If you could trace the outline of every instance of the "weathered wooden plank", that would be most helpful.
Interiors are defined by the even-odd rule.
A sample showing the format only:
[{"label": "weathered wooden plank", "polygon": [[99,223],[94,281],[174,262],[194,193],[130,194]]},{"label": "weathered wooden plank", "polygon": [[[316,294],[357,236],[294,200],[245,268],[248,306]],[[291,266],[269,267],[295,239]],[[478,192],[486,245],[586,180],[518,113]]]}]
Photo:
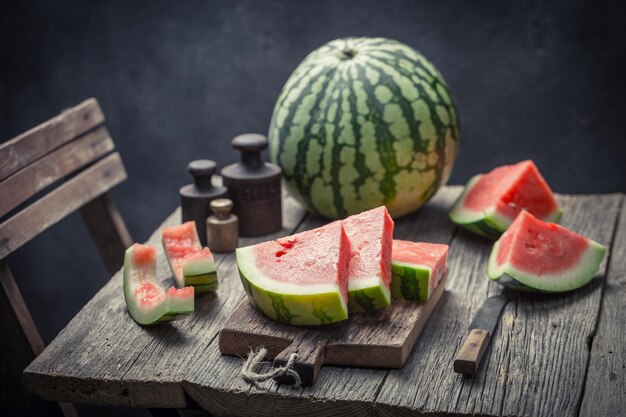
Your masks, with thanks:
[{"label": "weathered wooden plank", "polygon": [[[205,349],[216,336],[222,322],[241,299],[236,290],[242,285],[226,272],[235,268],[233,254],[216,255],[220,287],[217,293],[200,295],[196,299],[196,311],[189,319],[145,328],[136,324],[127,313],[123,297],[121,272],[117,273],[96,295],[31,365],[24,372],[24,383],[41,398],[104,405],[125,405],[162,408],[183,408],[187,403],[181,383],[192,367],[206,363]],[[168,283],[174,282],[160,242],[162,227],[180,223],[180,211],[176,210],[147,241],[157,247],[157,275]],[[300,222],[305,212],[290,199],[285,201],[284,229],[273,237],[290,233]],[[256,243],[257,239],[241,239],[241,244]]]},{"label": "weathered wooden plank", "polygon": [[124,252],[133,242],[129,232],[109,193],[106,193],[86,204],[80,209],[82,218],[86,225],[89,232],[96,244],[107,269],[112,276],[123,264]]},{"label": "weathered wooden plank", "polygon": [[[258,416],[291,415],[313,416],[348,415],[352,416],[369,415],[373,412],[373,403],[379,388],[388,372],[387,370],[357,368],[323,367],[317,381],[312,387],[301,388],[269,382],[259,387],[252,387],[241,378],[240,374],[242,359],[223,356],[219,353],[218,344],[215,339],[206,349],[206,363],[211,365],[198,364],[184,382],[185,390],[198,404],[210,412],[217,415]],[[455,226],[447,219],[447,211],[460,192],[460,187],[447,187],[439,192],[428,205],[416,213],[396,221],[394,237],[441,243],[449,243],[455,231]],[[318,226],[324,221],[313,218],[306,221],[301,230]],[[434,317],[443,309],[439,305],[432,316]],[[445,302],[448,294],[443,294],[440,304]],[[239,290],[243,298],[243,289]]]},{"label": "weathered wooden plank", "polygon": [[41,157],[104,122],[104,115],[96,99],[90,98],[72,108],[67,109],[57,116],[0,145],[0,180],[4,179]]},{"label": "weathered wooden plank", "polygon": [[103,156],[114,149],[114,144],[105,127],[99,127],[92,131],[45,156],[0,182],[0,195],[7,197],[0,199],[0,218],[4,215],[34,195],[48,186],[95,160]]},{"label": "weathered wooden plank", "polygon": [[[603,265],[597,278],[589,285],[577,291],[559,295],[512,295],[513,299],[506,307],[478,372],[474,378],[466,378],[452,371],[452,361],[465,335],[466,328],[476,310],[487,296],[501,292],[500,288],[486,279],[486,266],[492,243],[461,230],[453,241],[450,249],[448,295],[439,307],[446,313],[433,316],[415,349],[423,354],[412,356],[403,369],[390,371],[376,400],[377,415],[416,415],[422,413],[461,415],[574,416],[581,395],[589,353],[587,342],[595,327],[602,291],[605,269]],[[558,196],[565,210],[563,224],[604,244],[610,244],[621,195],[602,195],[598,196]]]},{"label": "weathered wooden plank", "polygon": [[66,182],[47,195],[38,200],[4,222],[0,226],[0,259],[5,257],[12,252],[34,237],[93,199],[99,196],[126,179],[126,173],[120,157],[118,153],[113,153]]},{"label": "weathered wooden plank", "polygon": [[626,325],[626,259],[626,203],[622,201],[621,213],[610,256],[601,312],[591,348],[589,365],[584,388],[584,394],[579,415],[583,417],[603,416],[608,417],[618,417],[626,415]]}]

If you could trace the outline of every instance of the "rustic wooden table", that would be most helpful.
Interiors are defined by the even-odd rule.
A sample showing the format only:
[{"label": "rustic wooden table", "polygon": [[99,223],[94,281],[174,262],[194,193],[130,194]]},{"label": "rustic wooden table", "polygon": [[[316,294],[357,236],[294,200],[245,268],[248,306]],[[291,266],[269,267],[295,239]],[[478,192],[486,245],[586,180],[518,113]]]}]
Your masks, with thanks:
[{"label": "rustic wooden table", "polygon": [[[324,367],[314,387],[296,388],[269,382],[254,388],[239,377],[242,359],[220,355],[216,338],[221,325],[244,296],[233,253],[217,257],[220,280],[219,292],[198,297],[194,315],[183,321],[152,327],[139,327],[127,314],[123,298],[121,273],[116,274],[24,372],[24,384],[43,399],[81,403],[146,407],[183,408],[197,405],[217,415],[414,415],[425,413],[430,415],[559,416],[624,416],[626,412],[626,288],[626,211],[623,194],[584,196],[557,196],[565,211],[563,224],[611,248],[597,278],[579,291],[560,295],[518,295],[507,305],[478,374],[470,380],[452,372],[452,360],[463,339],[468,324],[482,300],[503,290],[486,278],[486,266],[492,243],[455,227],[447,218],[447,212],[461,188],[445,187],[425,208],[396,222],[395,238],[450,243],[447,289],[404,368],[398,370]],[[321,220],[307,216],[292,200],[286,199],[283,235],[318,225]],[[160,234],[157,230],[149,240],[160,248]],[[158,268],[164,276],[169,269],[162,257]],[[270,238],[242,239],[242,246]],[[178,210],[163,225],[179,222]]]}]

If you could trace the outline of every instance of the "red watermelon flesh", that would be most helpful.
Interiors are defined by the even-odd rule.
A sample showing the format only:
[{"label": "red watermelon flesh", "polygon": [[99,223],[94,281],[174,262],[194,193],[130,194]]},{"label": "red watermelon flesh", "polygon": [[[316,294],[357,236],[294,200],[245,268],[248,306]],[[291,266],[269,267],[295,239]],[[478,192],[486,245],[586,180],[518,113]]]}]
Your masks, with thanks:
[{"label": "red watermelon flesh", "polygon": [[527,160],[516,164],[499,167],[484,175],[466,197],[465,208],[475,211],[482,211],[494,206],[501,215],[514,219],[520,211],[527,210],[542,219],[549,216],[559,207],[549,186],[538,170],[533,161]]},{"label": "red watermelon flesh", "polygon": [[276,240],[256,245],[256,267],[265,274],[277,282],[287,283],[292,282],[300,284],[338,283],[342,295],[347,301],[348,281],[348,271],[350,248],[350,243],[340,222],[334,222],[325,226]]},{"label": "red watermelon flesh", "polygon": [[490,278],[499,281],[505,285],[523,287],[522,289],[532,289],[553,292],[564,291],[578,288],[591,280],[597,271],[606,251],[606,247],[575,233],[557,224],[542,221],[524,210],[517,217],[510,227],[495,244],[489,261],[488,274]]},{"label": "red watermelon flesh", "polygon": [[162,236],[163,244],[171,264],[172,269],[178,281],[182,284],[183,280],[183,265],[185,258],[190,257],[197,253],[202,252],[202,248],[200,244],[194,222],[190,221],[178,226],[171,226],[163,228]]},{"label": "red watermelon flesh", "polygon": [[569,269],[576,265],[589,245],[587,239],[561,226],[539,220],[524,210],[511,226],[511,232],[503,235],[495,262],[499,267],[508,261],[515,267],[533,274],[551,274],[560,273]]},{"label": "red watermelon flesh", "polygon": [[350,299],[349,308],[354,311],[369,310],[389,305],[390,301],[391,261],[394,223],[385,207],[382,206],[347,218],[342,222],[351,245],[349,276],[349,295]]}]

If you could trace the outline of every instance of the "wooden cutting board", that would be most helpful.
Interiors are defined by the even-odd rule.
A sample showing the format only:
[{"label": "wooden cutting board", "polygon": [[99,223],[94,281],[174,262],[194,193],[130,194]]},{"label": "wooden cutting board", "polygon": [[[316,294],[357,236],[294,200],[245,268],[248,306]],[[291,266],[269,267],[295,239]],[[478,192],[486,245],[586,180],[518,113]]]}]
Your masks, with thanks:
[{"label": "wooden cutting board", "polygon": [[[222,354],[233,356],[245,357],[253,348],[266,347],[268,358],[274,358],[274,366],[283,366],[293,352],[298,354],[294,367],[305,386],[312,385],[315,381],[322,365],[336,365],[381,368],[401,368],[405,363],[429,317],[443,294],[447,277],[446,275],[426,303],[394,300],[391,306],[371,312],[350,314],[349,320],[322,326],[296,326],[283,324],[270,320],[256,311],[245,298],[228,318],[219,333],[219,348]],[[276,379],[281,383],[293,383],[293,378],[287,375]]]}]

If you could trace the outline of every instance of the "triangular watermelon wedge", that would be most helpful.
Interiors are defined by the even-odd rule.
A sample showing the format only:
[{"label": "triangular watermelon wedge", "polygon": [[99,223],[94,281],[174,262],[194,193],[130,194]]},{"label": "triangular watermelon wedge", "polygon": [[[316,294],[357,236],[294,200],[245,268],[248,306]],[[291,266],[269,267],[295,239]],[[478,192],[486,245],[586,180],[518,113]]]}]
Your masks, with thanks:
[{"label": "triangular watermelon wedge", "polygon": [[156,248],[149,245],[135,244],[126,250],[124,262],[124,272],[123,279],[124,295],[128,311],[136,322],[143,325],[155,324],[161,322],[182,319],[194,311],[194,287],[187,287],[180,289],[172,287],[166,291],[158,285],[156,278]]},{"label": "triangular watermelon wedge", "polygon": [[341,222],[337,221],[322,227],[273,241],[236,249],[236,257],[242,283],[250,301],[258,310],[270,318],[287,324],[304,325],[319,325],[347,319],[348,275],[350,244]]},{"label": "triangular watermelon wedge", "polygon": [[385,206],[377,208],[348,217],[342,222],[351,245],[351,252],[348,285],[349,293],[349,311],[359,311],[372,310],[390,305],[391,260],[394,224]]},{"label": "triangular watermelon wedge", "polygon": [[451,210],[450,217],[454,222],[477,234],[490,238],[497,239],[508,227],[522,210],[526,210],[541,220],[558,223],[562,214],[562,210],[557,203],[550,188],[532,160],[526,160],[513,165],[507,165],[496,168],[488,173],[477,175],[470,179],[463,192]]},{"label": "triangular watermelon wedge", "polygon": [[489,278],[503,285],[520,290],[546,292],[560,292],[572,290],[583,286],[589,282],[597,272],[606,252],[606,248],[596,242],[579,235],[559,225],[541,221],[525,211],[520,213],[514,222],[495,244],[491,253],[488,266],[488,274]]}]

